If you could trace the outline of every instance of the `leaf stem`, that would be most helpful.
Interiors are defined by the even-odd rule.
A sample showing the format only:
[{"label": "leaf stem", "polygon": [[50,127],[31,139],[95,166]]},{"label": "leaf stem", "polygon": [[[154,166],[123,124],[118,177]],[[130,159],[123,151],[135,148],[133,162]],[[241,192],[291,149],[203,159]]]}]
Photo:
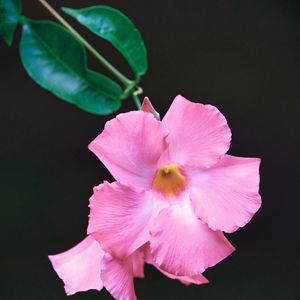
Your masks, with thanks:
[{"label": "leaf stem", "polygon": [[99,61],[117,78],[127,87],[133,85],[134,81],[132,81],[125,76],[120,72],[111,64],[92,46],[75,30],[72,26],[49,5],[46,0],[36,0],[55,18],[67,29],[73,34],[73,36],[79,40],[96,58]]}]

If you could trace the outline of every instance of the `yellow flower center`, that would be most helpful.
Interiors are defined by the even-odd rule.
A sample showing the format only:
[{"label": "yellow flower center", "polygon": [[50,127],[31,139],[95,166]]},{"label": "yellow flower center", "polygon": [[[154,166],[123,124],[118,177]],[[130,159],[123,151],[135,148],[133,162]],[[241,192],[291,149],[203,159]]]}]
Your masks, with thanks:
[{"label": "yellow flower center", "polygon": [[152,183],[152,188],[166,195],[167,196],[174,196],[179,194],[184,189],[186,185],[186,181],[178,165],[176,164],[169,164],[159,168],[156,173],[154,179]]}]

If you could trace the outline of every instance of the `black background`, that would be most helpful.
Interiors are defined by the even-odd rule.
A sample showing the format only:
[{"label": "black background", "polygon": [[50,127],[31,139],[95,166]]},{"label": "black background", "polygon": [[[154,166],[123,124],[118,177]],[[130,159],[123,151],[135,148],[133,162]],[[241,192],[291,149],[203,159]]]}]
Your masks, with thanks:
[{"label": "black background", "polygon": [[[160,113],[164,115],[174,97],[180,93],[192,101],[214,104],[224,113],[232,130],[233,140],[229,153],[238,156],[261,157],[261,193],[264,201],[261,209],[246,227],[228,237],[237,249],[230,257],[205,273],[210,281],[208,285],[187,287],[166,278],[150,267],[146,267],[146,278],[135,282],[138,299],[229,299],[233,300],[274,299],[300,300],[299,275],[300,232],[299,227],[300,201],[299,196],[299,155],[300,39],[300,2],[284,0],[231,1],[211,0],[189,1],[66,1],[48,1],[58,10],[60,6],[81,7],[98,4],[108,4],[120,10],[132,19],[143,35],[148,50],[149,70],[140,84]],[[0,162],[1,209],[0,213],[1,231],[0,298],[5,300],[66,299],[62,283],[50,266],[47,255],[67,250],[84,238],[88,220],[88,200],[94,186],[105,180],[112,180],[111,175],[87,148],[88,143],[101,132],[106,121],[115,116],[95,116],[82,111],[60,100],[35,84],[22,68],[18,53],[18,40],[21,32],[19,27],[12,49],[0,42],[1,57]],[[129,69],[120,56],[109,44],[84,30],[72,20],[67,18],[95,47],[124,72],[130,75]],[[24,15],[38,19],[51,18],[35,0],[25,0]],[[113,299],[106,291],[99,292],[91,291],[73,296],[69,299]],[[129,98],[121,107],[122,112],[135,109],[133,101]],[[89,59],[89,66],[103,72],[95,60]]]}]

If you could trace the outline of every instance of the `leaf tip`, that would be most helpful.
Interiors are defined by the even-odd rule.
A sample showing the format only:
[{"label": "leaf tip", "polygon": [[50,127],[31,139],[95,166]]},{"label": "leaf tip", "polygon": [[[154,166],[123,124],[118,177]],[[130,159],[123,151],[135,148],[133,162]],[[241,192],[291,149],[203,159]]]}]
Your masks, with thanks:
[{"label": "leaf tip", "polygon": [[65,7],[61,7],[61,10],[65,13],[69,15],[73,16],[73,15],[76,10],[71,8]]}]

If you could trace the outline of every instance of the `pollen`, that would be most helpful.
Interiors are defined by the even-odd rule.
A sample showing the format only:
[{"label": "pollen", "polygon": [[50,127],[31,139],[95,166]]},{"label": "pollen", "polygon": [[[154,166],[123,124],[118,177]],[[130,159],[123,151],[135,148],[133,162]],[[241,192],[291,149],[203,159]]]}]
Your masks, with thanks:
[{"label": "pollen", "polygon": [[183,191],[186,185],[186,180],[182,173],[182,172],[177,164],[169,164],[159,168],[156,173],[154,179],[152,183],[152,188],[162,193],[167,196],[174,196],[178,195],[181,191]]}]

